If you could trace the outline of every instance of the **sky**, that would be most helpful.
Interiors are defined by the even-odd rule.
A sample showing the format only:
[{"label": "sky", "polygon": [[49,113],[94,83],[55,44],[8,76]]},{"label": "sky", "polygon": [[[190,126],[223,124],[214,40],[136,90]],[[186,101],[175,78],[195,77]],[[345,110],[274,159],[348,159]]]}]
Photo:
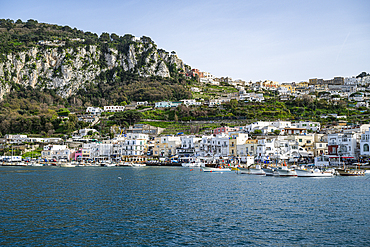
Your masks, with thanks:
[{"label": "sky", "polygon": [[313,0],[307,1],[285,0],[226,0],[201,1],[155,0],[65,0],[61,1],[45,0],[14,0],[10,1],[0,0],[0,19],[9,19],[26,21],[32,19],[45,23],[65,25],[85,31],[90,31],[99,35],[103,32],[114,33],[118,35],[131,34],[138,37],[145,36],[151,37],[158,47],[169,51],[176,51],[179,58],[192,67],[212,74],[218,77],[227,77],[248,81],[271,80],[279,82],[293,82],[307,81],[311,78],[329,79],[338,76],[350,77],[358,75],[363,71],[370,72],[370,0]]}]

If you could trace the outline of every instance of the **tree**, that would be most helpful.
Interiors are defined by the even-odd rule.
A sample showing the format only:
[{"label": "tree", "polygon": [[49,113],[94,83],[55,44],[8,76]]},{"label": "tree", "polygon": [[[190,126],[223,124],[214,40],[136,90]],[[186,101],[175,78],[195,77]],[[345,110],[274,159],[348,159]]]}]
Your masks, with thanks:
[{"label": "tree", "polygon": [[61,116],[68,116],[70,112],[69,110],[65,108],[61,108],[60,110],[59,108],[58,115]]},{"label": "tree", "polygon": [[110,36],[112,40],[117,41],[121,38],[117,35],[118,34],[113,33],[110,35]]},{"label": "tree", "polygon": [[365,72],[360,73],[357,77],[356,75],[356,78],[362,78],[366,76],[369,76],[369,74]]},{"label": "tree", "polygon": [[282,130],[277,130],[279,129],[275,130],[274,129],[274,133],[275,135],[279,135],[281,131]]},{"label": "tree", "polygon": [[253,134],[257,135],[262,134],[262,130],[261,130],[258,129],[254,130]]},{"label": "tree", "polygon": [[130,123],[128,124],[131,125],[137,122],[141,121],[142,113],[133,110],[130,110],[126,111],[113,113],[115,114],[109,118],[114,121],[121,126],[122,125],[124,125],[124,122]]},{"label": "tree", "polygon": [[100,35],[99,40],[102,41],[110,41],[110,35],[108,33],[104,32]]},{"label": "tree", "polygon": [[36,20],[30,19],[26,22],[25,27],[26,27],[30,29],[37,27],[36,26],[37,23],[38,25],[38,21]]}]

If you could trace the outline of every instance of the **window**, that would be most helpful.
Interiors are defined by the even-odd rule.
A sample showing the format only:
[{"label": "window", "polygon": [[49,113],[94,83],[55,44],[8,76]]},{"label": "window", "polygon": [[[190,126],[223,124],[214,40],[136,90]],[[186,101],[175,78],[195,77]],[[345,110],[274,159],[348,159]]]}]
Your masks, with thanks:
[{"label": "window", "polygon": [[302,139],[299,139],[299,142],[302,142]]},{"label": "window", "polygon": [[364,144],[363,149],[364,152],[368,152],[369,150],[369,145],[368,144]]}]

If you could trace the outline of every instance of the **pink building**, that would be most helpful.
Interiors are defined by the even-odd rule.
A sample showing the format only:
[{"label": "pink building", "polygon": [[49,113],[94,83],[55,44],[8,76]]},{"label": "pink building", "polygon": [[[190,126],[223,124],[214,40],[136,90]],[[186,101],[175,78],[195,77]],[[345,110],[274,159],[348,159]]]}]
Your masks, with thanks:
[{"label": "pink building", "polygon": [[224,127],[220,127],[213,130],[213,134],[216,135],[223,133],[228,134],[230,132],[237,131],[237,129],[236,128],[232,128],[227,126],[222,126]]}]

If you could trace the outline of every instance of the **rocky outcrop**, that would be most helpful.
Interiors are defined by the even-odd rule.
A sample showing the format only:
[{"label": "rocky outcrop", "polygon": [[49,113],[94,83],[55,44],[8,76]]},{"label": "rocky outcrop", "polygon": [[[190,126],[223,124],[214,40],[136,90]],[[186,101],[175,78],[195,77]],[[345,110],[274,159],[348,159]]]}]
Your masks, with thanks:
[{"label": "rocky outcrop", "polygon": [[0,63],[0,95],[1,99],[11,90],[11,83],[16,83],[35,88],[45,88],[57,89],[58,94],[63,97],[67,97],[73,94],[81,88],[87,83],[96,81],[101,72],[112,69],[116,67],[122,67],[124,71],[137,73],[141,76],[151,76],[170,77],[170,72],[168,66],[176,64],[176,69],[185,71],[185,64],[174,54],[169,55],[168,52],[157,49],[155,44],[142,39],[136,39],[129,46],[126,53],[121,53],[115,49],[109,47],[108,52],[103,53],[98,47],[93,45],[83,46],[77,48],[51,47],[44,46],[34,47],[24,52],[12,54],[8,54],[5,62]]}]

